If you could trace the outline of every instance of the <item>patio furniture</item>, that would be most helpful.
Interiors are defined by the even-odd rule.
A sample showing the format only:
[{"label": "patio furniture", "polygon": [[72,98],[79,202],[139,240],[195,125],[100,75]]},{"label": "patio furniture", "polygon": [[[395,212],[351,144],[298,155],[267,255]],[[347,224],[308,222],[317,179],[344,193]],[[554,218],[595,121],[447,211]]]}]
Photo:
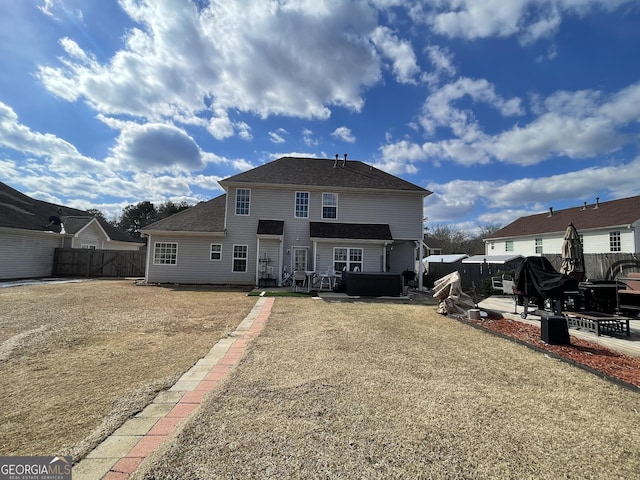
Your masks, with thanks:
[{"label": "patio furniture", "polygon": [[304,271],[295,271],[293,275],[293,285],[294,283],[295,290],[297,293],[299,287],[304,288],[306,287],[308,289],[307,277],[307,273]]},{"label": "patio furniture", "polygon": [[582,311],[576,312],[569,311],[563,312],[569,327],[586,330],[596,334],[598,337],[602,334],[623,333],[630,337],[629,318],[625,317],[598,312],[588,311]]},{"label": "patio furniture", "polygon": [[624,283],[625,287],[617,290],[617,307],[620,312],[628,312],[637,315],[640,311],[640,273],[635,272],[629,273],[627,277],[622,277],[617,279]]},{"label": "patio furniture", "polygon": [[320,277],[320,283],[319,287],[322,291],[326,283],[328,289],[333,289],[334,285],[335,277],[335,270],[329,267],[326,272],[321,272]]}]

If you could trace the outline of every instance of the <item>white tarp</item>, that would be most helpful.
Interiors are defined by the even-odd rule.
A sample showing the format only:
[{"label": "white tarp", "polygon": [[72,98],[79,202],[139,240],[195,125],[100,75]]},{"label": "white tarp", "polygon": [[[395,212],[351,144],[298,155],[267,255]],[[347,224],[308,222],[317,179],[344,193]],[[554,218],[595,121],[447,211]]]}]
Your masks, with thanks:
[{"label": "white tarp", "polygon": [[439,279],[434,282],[434,292],[433,297],[439,300],[437,311],[442,314],[460,314],[465,315],[469,309],[475,308],[475,304],[469,295],[465,294],[462,289],[459,271],[455,271]]}]

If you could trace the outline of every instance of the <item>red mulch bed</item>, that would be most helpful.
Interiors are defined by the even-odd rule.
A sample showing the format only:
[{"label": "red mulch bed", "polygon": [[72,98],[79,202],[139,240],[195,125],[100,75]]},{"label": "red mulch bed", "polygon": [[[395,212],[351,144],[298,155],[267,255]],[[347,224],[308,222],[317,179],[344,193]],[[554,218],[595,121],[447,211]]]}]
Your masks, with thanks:
[{"label": "red mulch bed", "polygon": [[570,345],[550,345],[542,341],[539,327],[514,320],[502,318],[492,319],[471,320],[464,318],[465,321],[533,346],[539,349],[544,350],[582,365],[632,385],[640,387],[640,357],[629,356],[609,349],[595,343],[576,338],[572,336]]}]

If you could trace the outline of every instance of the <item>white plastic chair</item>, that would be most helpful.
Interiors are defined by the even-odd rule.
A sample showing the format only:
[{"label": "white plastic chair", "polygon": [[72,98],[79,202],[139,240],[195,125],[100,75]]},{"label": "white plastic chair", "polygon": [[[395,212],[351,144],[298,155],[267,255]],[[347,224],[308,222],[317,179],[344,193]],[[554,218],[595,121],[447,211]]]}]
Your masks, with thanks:
[{"label": "white plastic chair", "polygon": [[296,271],[294,272],[293,281],[294,285],[297,292],[299,286],[303,288],[305,288],[307,284],[307,275],[305,271]]},{"label": "white plastic chair", "polygon": [[320,284],[319,289],[323,289],[326,280],[328,290],[333,288],[335,273],[335,272],[333,268],[329,268],[326,272],[321,272],[320,277]]}]

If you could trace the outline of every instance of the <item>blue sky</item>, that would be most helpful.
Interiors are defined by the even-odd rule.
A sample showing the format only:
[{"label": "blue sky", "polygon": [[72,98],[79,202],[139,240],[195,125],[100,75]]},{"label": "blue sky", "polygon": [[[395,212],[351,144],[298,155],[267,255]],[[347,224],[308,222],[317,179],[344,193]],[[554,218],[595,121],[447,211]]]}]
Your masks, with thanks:
[{"label": "blue sky", "polygon": [[376,0],[361,1],[295,0],[193,0],[23,0],[0,2],[0,180],[33,197],[78,208],[97,208],[113,219],[126,205],[145,200],[195,203],[221,194],[218,180],[286,155],[332,158],[345,153],[435,192],[425,200],[426,226],[449,224],[471,232],[479,225],[506,224],[520,216],[574,206],[640,194],[640,5],[637,0]]}]

